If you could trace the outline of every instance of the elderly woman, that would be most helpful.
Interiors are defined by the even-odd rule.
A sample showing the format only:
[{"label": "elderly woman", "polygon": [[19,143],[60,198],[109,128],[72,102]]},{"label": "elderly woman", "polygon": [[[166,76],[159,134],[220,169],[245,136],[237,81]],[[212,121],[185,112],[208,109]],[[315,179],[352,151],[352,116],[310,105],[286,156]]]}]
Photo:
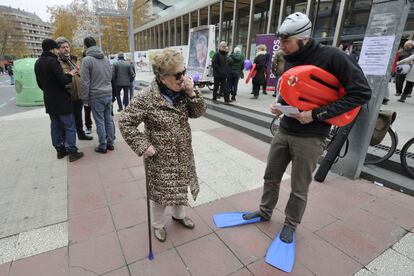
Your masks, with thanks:
[{"label": "elderly woman", "polygon": [[[147,163],[147,174],[149,181],[149,197],[152,202],[154,236],[163,243],[166,239],[165,218],[164,214],[167,206],[172,206],[172,219],[183,226],[190,229],[194,228],[195,224],[185,213],[185,207],[188,203],[187,194],[189,187],[194,201],[199,193],[199,188],[191,143],[191,130],[187,118],[198,118],[207,110],[202,96],[194,89],[192,80],[185,76],[186,70],[183,65],[183,56],[174,49],[165,49],[155,57],[152,65],[155,77],[150,86],[139,93],[121,115],[119,121],[120,130],[127,144],[140,156],[144,155]],[[145,122],[145,132],[138,131],[138,124]]]}]

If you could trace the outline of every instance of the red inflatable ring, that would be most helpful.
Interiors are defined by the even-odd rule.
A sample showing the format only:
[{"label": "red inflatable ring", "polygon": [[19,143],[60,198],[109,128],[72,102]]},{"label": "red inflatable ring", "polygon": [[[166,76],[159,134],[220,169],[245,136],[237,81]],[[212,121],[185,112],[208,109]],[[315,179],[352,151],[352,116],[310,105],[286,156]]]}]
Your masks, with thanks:
[{"label": "red inflatable ring", "polygon": [[[336,77],[330,73],[314,65],[300,65],[292,68],[286,71],[281,77],[278,82],[278,89],[280,92],[283,99],[290,105],[304,111],[311,110],[338,100],[347,93]],[[353,121],[358,114],[361,107],[359,106],[336,117],[331,118],[325,121],[330,124],[338,126],[344,126]]]}]

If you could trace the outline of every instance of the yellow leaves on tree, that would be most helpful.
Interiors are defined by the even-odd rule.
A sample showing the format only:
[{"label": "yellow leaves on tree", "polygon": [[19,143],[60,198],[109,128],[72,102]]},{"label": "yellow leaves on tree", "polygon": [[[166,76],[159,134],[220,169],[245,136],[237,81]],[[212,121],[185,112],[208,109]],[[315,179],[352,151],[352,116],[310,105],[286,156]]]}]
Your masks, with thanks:
[{"label": "yellow leaves on tree", "polygon": [[150,21],[152,2],[153,1],[143,0],[135,0],[133,3],[133,27],[136,28]]},{"label": "yellow leaves on tree", "polygon": [[54,30],[52,34],[53,39],[55,39],[62,36],[66,38],[70,41],[72,41],[75,32],[77,28],[77,19],[74,13],[67,8],[63,6],[55,6],[53,7],[48,7],[48,11],[51,15],[51,21],[54,28],[52,29]]},{"label": "yellow leaves on tree", "polygon": [[127,26],[128,27],[127,19],[122,17],[111,17],[99,17],[101,28],[102,38],[101,36],[102,45],[102,49],[104,53],[111,54],[129,51]]}]

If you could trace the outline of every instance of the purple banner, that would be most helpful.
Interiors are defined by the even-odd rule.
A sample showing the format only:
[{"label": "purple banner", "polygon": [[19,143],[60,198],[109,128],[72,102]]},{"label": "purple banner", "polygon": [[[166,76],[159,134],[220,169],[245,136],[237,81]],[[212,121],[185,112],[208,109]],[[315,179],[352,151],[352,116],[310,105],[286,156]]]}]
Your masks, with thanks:
[{"label": "purple banner", "polygon": [[262,44],[266,45],[269,60],[268,61],[266,73],[267,77],[267,90],[269,90],[274,91],[275,83],[275,77],[272,73],[271,70],[272,58],[276,52],[280,49],[280,43],[278,39],[277,41],[275,34],[260,34],[256,36],[256,46]]}]

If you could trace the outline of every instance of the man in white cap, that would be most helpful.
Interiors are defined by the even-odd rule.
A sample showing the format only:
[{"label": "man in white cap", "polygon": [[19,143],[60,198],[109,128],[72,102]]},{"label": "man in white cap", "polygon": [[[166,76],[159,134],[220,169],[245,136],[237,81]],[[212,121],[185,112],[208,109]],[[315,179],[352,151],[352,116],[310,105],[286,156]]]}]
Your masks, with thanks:
[{"label": "man in white cap", "polygon": [[[346,95],[340,99],[327,105],[308,111],[303,111],[291,117],[283,116],[281,120],[279,129],[272,141],[268,156],[268,161],[264,176],[264,184],[263,193],[259,210],[243,216],[244,220],[259,217],[263,220],[269,220],[278,200],[280,184],[283,175],[289,163],[292,162],[291,177],[291,193],[285,211],[286,216],[283,229],[280,234],[280,239],[286,243],[292,243],[295,230],[300,223],[305,210],[309,186],[312,180],[312,174],[316,167],[317,160],[325,148],[325,139],[328,135],[331,126],[323,121],[346,112],[369,101],[371,94],[371,90],[361,69],[356,62],[347,55],[336,48],[322,45],[310,38],[312,25],[308,17],[304,13],[297,12],[288,16],[281,25],[277,33],[286,63],[286,68],[302,65],[315,65],[334,75],[340,82],[345,89]],[[280,115],[281,111],[272,105],[271,112],[276,115]],[[278,102],[286,104],[283,98],[279,97]]]}]

